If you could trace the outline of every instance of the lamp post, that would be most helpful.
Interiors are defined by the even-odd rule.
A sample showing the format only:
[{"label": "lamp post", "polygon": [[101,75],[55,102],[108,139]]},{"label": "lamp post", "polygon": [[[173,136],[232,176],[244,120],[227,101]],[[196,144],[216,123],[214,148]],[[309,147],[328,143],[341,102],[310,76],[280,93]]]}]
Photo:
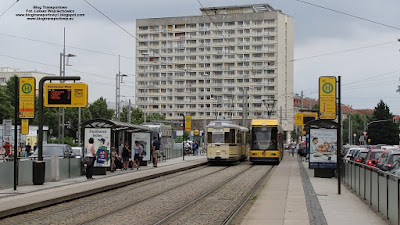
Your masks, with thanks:
[{"label": "lamp post", "polygon": [[[60,53],[60,75],[61,77],[65,77],[65,72],[66,66],[71,66],[69,63],[69,58],[72,57],[76,57],[76,55],[70,54],[66,55],[65,52],[65,28],[64,31],[64,48],[62,53]],[[65,127],[65,108],[59,108],[59,120],[58,133],[59,137],[58,139],[58,143],[64,144],[64,137],[65,131],[64,133]],[[62,83],[64,83],[64,80],[61,80]],[[66,62],[66,58],[67,56],[67,60]]]},{"label": "lamp post", "polygon": [[[203,137],[204,135],[204,148],[206,148],[207,142],[207,132],[206,127],[207,125],[206,112],[204,112],[204,119],[203,123],[204,131]],[[201,75],[201,76],[206,77],[207,77],[209,80],[210,74],[204,73],[202,74]],[[206,91],[206,86],[204,89],[204,93],[205,99],[207,98]],[[211,113],[211,104],[210,106],[210,115]]]},{"label": "lamp post", "polygon": [[116,117],[117,121],[120,121],[120,97],[121,97],[120,92],[120,88],[122,81],[123,83],[122,77],[126,77],[128,75],[124,74],[120,74],[120,71],[117,75],[116,73]]}]

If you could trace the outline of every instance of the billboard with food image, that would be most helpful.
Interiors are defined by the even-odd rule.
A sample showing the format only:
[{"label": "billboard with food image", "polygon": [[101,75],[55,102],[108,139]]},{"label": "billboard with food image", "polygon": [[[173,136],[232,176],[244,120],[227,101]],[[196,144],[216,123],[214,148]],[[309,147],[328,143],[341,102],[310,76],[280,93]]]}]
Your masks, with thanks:
[{"label": "billboard with food image", "polygon": [[336,168],[337,158],[337,129],[310,129],[309,148],[309,168]]}]

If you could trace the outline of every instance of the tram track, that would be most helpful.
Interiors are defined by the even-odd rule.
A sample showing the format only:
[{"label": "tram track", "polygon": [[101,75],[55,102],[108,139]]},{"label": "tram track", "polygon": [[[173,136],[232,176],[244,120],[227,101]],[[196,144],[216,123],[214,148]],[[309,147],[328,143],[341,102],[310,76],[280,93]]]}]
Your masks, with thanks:
[{"label": "tram track", "polygon": [[[207,166],[176,173],[141,182],[113,190],[45,208],[21,215],[0,220],[0,224],[97,224],[126,224],[136,220],[141,224],[228,224],[231,220],[252,195],[252,194],[272,170],[272,166],[257,166],[246,162],[233,166],[213,167]],[[222,210],[223,214],[213,214],[209,212],[214,204],[220,204],[222,208],[214,211]],[[222,218],[217,221],[209,221],[209,217]],[[187,221],[188,217],[193,219]]]},{"label": "tram track", "polygon": [[[102,193],[86,197],[55,205],[32,211],[28,213],[20,215],[16,215],[12,217],[0,220],[0,224],[23,224],[32,223],[32,221],[39,221],[44,218],[72,210],[75,210],[78,204],[89,205],[103,205],[99,203],[99,199],[110,197],[110,193],[119,189],[122,191],[117,195],[129,195],[133,189],[142,189],[148,186],[161,182],[172,179],[177,178],[209,168],[208,166],[204,166],[196,168],[185,171],[182,171],[168,175],[147,180],[141,181],[137,183],[127,186],[122,187]],[[196,176],[191,179],[196,179],[209,175],[209,173],[200,172],[201,176]],[[133,204],[132,203],[124,204],[119,207],[113,211],[117,211],[124,207],[131,205]],[[215,173],[225,168],[221,168],[216,170],[210,173]],[[192,180],[187,180],[186,183],[188,183]],[[164,190],[161,194],[169,190]],[[19,217],[23,217],[22,219],[18,220]]]},{"label": "tram track", "polygon": [[[253,165],[236,176],[222,183],[206,193],[157,222],[153,225],[168,224],[229,224],[230,222],[247,202],[259,187],[273,170],[273,166],[266,169],[265,173],[261,173],[259,178],[255,184],[245,193],[239,201],[235,201],[231,197],[236,195],[240,195],[240,193],[229,193],[232,187],[240,183],[243,176],[247,176],[248,174],[260,169]],[[218,201],[228,202],[232,200],[231,204],[225,204],[222,210],[218,209],[221,205],[216,207]],[[229,208],[231,209],[224,215],[218,214],[221,212],[225,212]],[[224,188],[229,192],[226,196],[224,193]],[[191,208],[191,210],[185,212],[185,210]],[[239,204],[235,203],[239,202]]]}]

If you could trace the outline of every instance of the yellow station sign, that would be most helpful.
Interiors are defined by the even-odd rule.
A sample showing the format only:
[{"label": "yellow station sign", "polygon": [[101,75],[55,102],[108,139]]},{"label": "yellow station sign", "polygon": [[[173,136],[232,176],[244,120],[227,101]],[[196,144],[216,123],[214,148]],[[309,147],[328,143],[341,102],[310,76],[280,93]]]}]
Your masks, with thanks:
[{"label": "yellow station sign", "polygon": [[336,119],[336,77],[330,76],[326,76],[328,77],[320,77],[319,80],[319,114],[320,119]]},{"label": "yellow station sign", "polygon": [[190,132],[191,130],[191,117],[190,115],[186,115],[185,118],[185,131],[186,131]]},{"label": "yellow station sign", "polygon": [[35,78],[29,77],[25,78],[19,78],[19,112],[18,114],[19,118],[23,118],[26,119],[30,118],[34,118],[35,98]]},{"label": "yellow station sign", "polygon": [[302,126],[303,124],[303,113],[296,113],[295,116],[295,125]]},{"label": "yellow station sign", "polygon": [[318,113],[314,112],[302,112],[300,113],[296,113],[295,116],[295,125],[302,126],[308,122],[313,120],[317,120],[318,118]]},{"label": "yellow station sign", "polygon": [[87,84],[83,83],[45,83],[45,91],[44,96],[45,94],[44,106],[47,107],[87,107],[88,103],[88,88]]},{"label": "yellow station sign", "polygon": [[22,135],[26,135],[29,134],[29,120],[27,119],[21,119],[21,133]]}]

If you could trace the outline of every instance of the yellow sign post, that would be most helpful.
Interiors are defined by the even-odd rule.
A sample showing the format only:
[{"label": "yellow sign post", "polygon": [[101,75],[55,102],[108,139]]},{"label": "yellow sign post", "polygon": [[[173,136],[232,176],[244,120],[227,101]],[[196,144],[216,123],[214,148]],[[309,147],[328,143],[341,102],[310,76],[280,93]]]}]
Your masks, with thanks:
[{"label": "yellow sign post", "polygon": [[295,116],[295,125],[302,126],[303,124],[303,113],[296,113]]},{"label": "yellow sign post", "polygon": [[190,115],[186,115],[185,118],[185,131],[186,131],[190,132],[191,130],[191,117]]},{"label": "yellow sign post", "polygon": [[29,120],[27,119],[21,119],[21,133],[22,135],[26,135],[29,134]]},{"label": "yellow sign post", "polygon": [[19,78],[19,110],[18,117],[23,119],[34,118],[35,98],[35,78],[29,77],[25,78]]},{"label": "yellow sign post", "polygon": [[318,113],[314,112],[304,112],[300,113],[296,113],[295,116],[295,125],[302,126],[308,122],[312,121],[313,120],[317,120],[318,118]]},{"label": "yellow sign post", "polygon": [[336,77],[330,76],[326,76],[328,77],[320,77],[319,80],[319,114],[320,119],[336,119]]},{"label": "yellow sign post", "polygon": [[88,88],[87,84],[83,83],[45,83],[45,93],[44,106],[47,107],[87,107],[88,103]]}]

